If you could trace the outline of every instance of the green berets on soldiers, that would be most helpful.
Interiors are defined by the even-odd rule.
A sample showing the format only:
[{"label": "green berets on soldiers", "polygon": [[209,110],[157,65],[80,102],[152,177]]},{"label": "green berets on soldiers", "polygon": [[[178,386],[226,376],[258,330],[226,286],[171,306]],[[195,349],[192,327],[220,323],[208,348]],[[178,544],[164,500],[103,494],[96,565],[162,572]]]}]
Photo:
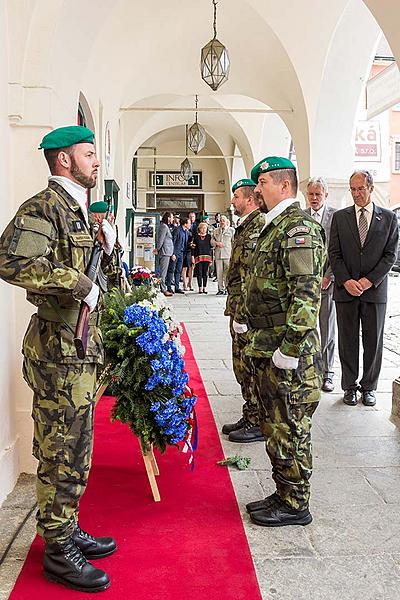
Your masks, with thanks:
[{"label": "green berets on soldiers", "polygon": [[266,441],[266,449],[272,465],[272,474],[277,490],[265,499],[249,503],[246,507],[253,522],[261,526],[305,525],[313,521],[309,511],[310,477],[312,472],[311,419],[319,401],[322,371],[317,322],[320,304],[321,282],[326,252],[323,228],[299,207],[297,200],[297,177],[294,165],[287,159],[279,157],[268,157],[259,162],[252,170],[251,177],[257,184],[255,191],[258,196],[261,211],[266,213],[267,224],[259,236],[247,283],[245,310],[243,314],[237,315],[238,323],[244,323],[248,326],[246,353],[251,359],[260,411],[260,425]]},{"label": "green berets on soldiers", "polygon": [[[93,247],[93,220],[86,209],[87,189],[96,186],[99,163],[95,152],[93,132],[84,127],[72,126],[53,130],[43,138],[41,145],[51,172],[47,188],[23,203],[0,238],[0,275],[3,280],[26,290],[28,300],[35,308],[23,341],[23,376],[33,391],[32,415],[34,422],[33,455],[38,459],[37,478],[37,528],[45,543],[44,574],[48,579],[78,590],[94,592],[106,589],[110,583],[108,575],[87,562],[87,558],[99,558],[115,552],[116,544],[112,538],[94,538],[81,529],[78,520],[79,501],[85,490],[91,463],[93,436],[93,413],[95,398],[97,365],[103,364],[103,349],[98,325],[100,288],[86,276],[85,272]],[[74,331],[82,300],[91,310],[85,359],[78,359],[74,344]],[[104,221],[101,225],[104,236],[102,266],[105,272],[113,254],[115,231],[109,223]]]},{"label": "green berets on soldiers", "polygon": [[226,282],[228,294],[225,315],[230,316],[230,330],[232,341],[232,357],[234,374],[241,387],[242,396],[244,401],[241,418],[237,422],[225,424],[221,431],[229,437],[230,442],[243,443],[265,441],[259,426],[259,418],[258,403],[254,388],[254,379],[249,358],[244,353],[247,341],[247,332],[236,332],[233,328],[233,322],[238,320],[238,314],[243,313],[246,279],[249,274],[254,252],[259,234],[266,222],[266,217],[258,208],[254,192],[255,184],[251,179],[241,179],[232,186],[233,197],[232,202],[236,215],[240,217],[232,244],[232,250]]}]

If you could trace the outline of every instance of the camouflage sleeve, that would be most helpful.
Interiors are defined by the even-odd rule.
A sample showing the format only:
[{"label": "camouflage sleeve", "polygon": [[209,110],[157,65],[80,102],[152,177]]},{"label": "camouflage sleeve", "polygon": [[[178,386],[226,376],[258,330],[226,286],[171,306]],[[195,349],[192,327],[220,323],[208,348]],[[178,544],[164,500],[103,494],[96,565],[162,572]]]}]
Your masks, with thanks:
[{"label": "camouflage sleeve", "polygon": [[0,277],[9,283],[23,288],[32,293],[59,295],[68,291],[78,300],[83,299],[89,292],[92,286],[90,279],[77,269],[67,266],[56,260],[54,251],[54,247],[57,243],[57,232],[51,220],[43,213],[25,211],[17,214],[4,231],[0,239]]},{"label": "camouflage sleeve", "polygon": [[286,314],[286,333],[280,345],[281,352],[288,356],[299,357],[302,353],[305,341],[309,332],[316,328],[320,308],[321,290],[321,284],[324,264],[326,257],[326,250],[323,237],[319,229],[313,228],[308,235],[297,237],[287,237],[281,248],[282,256],[282,265],[287,284],[289,302]]}]

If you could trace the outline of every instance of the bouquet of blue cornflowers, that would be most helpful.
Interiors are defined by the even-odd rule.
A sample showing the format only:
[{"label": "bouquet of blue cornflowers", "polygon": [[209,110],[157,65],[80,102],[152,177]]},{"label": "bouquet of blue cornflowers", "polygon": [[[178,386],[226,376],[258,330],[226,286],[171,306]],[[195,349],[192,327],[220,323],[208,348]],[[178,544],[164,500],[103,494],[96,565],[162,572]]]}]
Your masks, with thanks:
[{"label": "bouquet of blue cornflowers", "polygon": [[177,445],[181,442],[189,442],[193,420],[193,407],[197,399],[188,386],[188,376],[184,368],[183,349],[179,342],[179,327],[173,322],[168,308],[158,301],[157,292],[149,286],[143,285],[132,288],[132,293],[124,294],[115,288],[106,297],[101,324],[106,354],[106,374],[116,400],[112,413],[112,418],[128,424],[139,439],[144,453],[153,445],[163,453],[168,445]]}]

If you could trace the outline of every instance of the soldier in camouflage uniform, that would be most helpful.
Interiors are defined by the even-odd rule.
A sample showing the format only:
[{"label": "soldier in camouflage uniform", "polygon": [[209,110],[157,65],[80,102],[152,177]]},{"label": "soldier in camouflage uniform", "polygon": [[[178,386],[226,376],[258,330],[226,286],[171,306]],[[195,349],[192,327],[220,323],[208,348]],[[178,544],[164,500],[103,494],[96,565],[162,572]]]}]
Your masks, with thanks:
[{"label": "soldier in camouflage uniform", "polygon": [[255,189],[259,198],[260,210],[267,213],[267,224],[259,236],[247,284],[245,314],[238,315],[239,323],[246,323],[249,329],[246,353],[251,357],[260,409],[260,425],[266,440],[266,449],[272,464],[272,474],[277,491],[266,499],[249,503],[246,507],[253,522],[261,526],[306,525],[313,520],[308,508],[310,492],[309,480],[312,472],[311,419],[319,401],[322,376],[322,368],[317,323],[320,304],[321,281],[326,253],[324,235],[322,227],[302,210],[296,200],[297,182],[295,167],[289,160],[279,157],[270,157],[263,160],[252,169],[251,178],[259,183]]},{"label": "soldier in camouflage uniform", "polygon": [[247,342],[247,333],[233,331],[233,322],[238,320],[237,316],[243,309],[245,286],[245,280],[248,275],[259,233],[265,224],[265,215],[260,212],[254,193],[255,183],[249,179],[241,179],[231,187],[233,194],[232,203],[236,213],[240,218],[235,233],[227,277],[227,287],[228,295],[225,314],[230,317],[230,329],[232,340],[232,349],[233,369],[237,380],[240,385],[244,401],[241,418],[236,423],[225,424],[221,431],[228,436],[230,441],[240,443],[264,441],[264,437],[259,426],[258,402],[253,383],[254,378],[252,372],[249,358],[245,356],[244,350]]},{"label": "soldier in camouflage uniform", "polygon": [[[22,204],[0,238],[0,276],[6,281],[27,290],[27,299],[38,309],[31,319],[23,341],[23,376],[33,391],[33,410],[34,430],[33,453],[38,460],[37,479],[37,527],[45,542],[44,570],[47,578],[81,591],[102,591],[110,585],[107,573],[93,567],[86,558],[99,558],[115,552],[116,544],[112,538],[95,538],[80,529],[78,522],[79,501],[85,489],[91,464],[93,429],[93,413],[96,384],[96,366],[103,363],[103,351],[100,332],[97,326],[99,287],[84,274],[93,246],[92,218],[86,210],[87,189],[96,185],[99,163],[95,154],[93,132],[84,127],[72,126],[54,130],[44,137],[41,144],[51,171],[48,187]],[[81,301],[85,301],[91,310],[86,357],[82,360],[77,357],[73,339]],[[101,225],[104,237],[102,266],[106,269],[112,255],[115,238],[114,228],[105,219]]]}]

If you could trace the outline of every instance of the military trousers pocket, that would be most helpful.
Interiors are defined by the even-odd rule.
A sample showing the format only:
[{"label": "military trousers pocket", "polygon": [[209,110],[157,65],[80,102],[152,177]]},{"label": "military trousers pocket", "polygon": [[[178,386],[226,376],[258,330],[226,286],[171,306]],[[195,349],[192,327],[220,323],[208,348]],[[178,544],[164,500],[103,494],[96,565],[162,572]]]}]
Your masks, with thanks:
[{"label": "military trousers pocket", "polygon": [[34,406],[32,412],[32,416],[34,423],[34,430],[32,454],[38,461],[56,464],[64,463],[65,451],[65,442],[66,426],[61,411],[56,419],[53,410],[51,418],[48,416],[45,408],[41,408]]},{"label": "military trousers pocket", "polygon": [[312,355],[304,355],[300,357],[298,368],[293,373],[289,398],[290,404],[294,404],[318,402],[320,400],[322,379],[322,361],[320,353]]}]

